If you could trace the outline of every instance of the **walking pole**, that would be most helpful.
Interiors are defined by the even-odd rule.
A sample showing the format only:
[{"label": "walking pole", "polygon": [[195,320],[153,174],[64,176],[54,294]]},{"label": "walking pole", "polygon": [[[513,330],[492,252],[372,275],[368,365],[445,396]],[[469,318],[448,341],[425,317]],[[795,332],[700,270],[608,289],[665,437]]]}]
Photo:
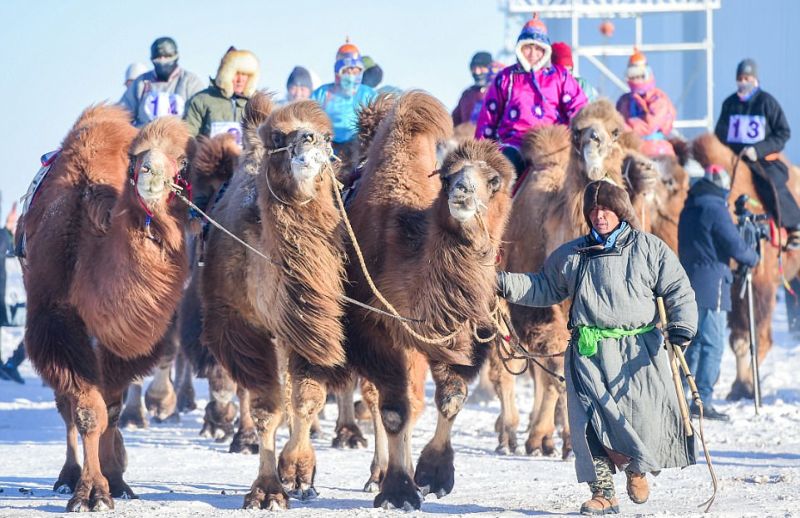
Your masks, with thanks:
[{"label": "walking pole", "polygon": [[749,331],[751,359],[751,363],[753,382],[753,386],[755,413],[758,416],[761,403],[761,396],[758,357],[758,338],[755,327],[755,323],[752,281],[752,272],[749,268],[744,279],[746,291],[748,309]]},{"label": "walking pole", "polygon": [[[664,337],[668,352],[670,352],[670,364],[673,371],[673,380],[677,373],[676,361],[686,378],[695,404],[698,408],[699,418],[699,434],[707,465],[712,481],[713,492],[710,498],[705,502],[701,503],[698,507],[706,506],[704,512],[708,512],[715,499],[718,488],[718,481],[714,470],[710,453],[705,440],[703,424],[703,404],[693,376],[684,357],[683,351],[680,347],[669,342],[666,330],[667,320],[663,297],[657,297],[657,304]],[[683,388],[678,375],[678,383],[676,387],[682,416],[688,416],[688,411],[683,409],[687,407]],[[689,430],[693,429],[690,419],[688,423]],[[690,430],[685,435],[691,436]]]},{"label": "walking pole", "polygon": [[658,297],[657,300],[662,329],[668,355],[673,381],[677,395],[679,407],[684,426],[685,434],[688,437],[693,435],[693,431],[687,403],[680,377],[679,367],[675,352],[673,347],[669,340],[666,330],[667,321],[662,297]]}]

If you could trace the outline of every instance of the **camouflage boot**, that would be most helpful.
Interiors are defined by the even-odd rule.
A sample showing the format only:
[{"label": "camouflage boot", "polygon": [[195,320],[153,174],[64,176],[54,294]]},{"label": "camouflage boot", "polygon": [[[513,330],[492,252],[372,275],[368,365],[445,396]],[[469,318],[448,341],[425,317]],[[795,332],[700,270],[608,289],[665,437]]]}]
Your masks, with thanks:
[{"label": "camouflage boot", "polygon": [[615,495],[615,490],[612,476],[614,471],[613,465],[608,457],[595,457],[593,460],[597,478],[595,481],[588,484],[592,492],[592,498],[582,504],[580,511],[581,515],[594,515],[615,514],[619,513],[618,500]]}]

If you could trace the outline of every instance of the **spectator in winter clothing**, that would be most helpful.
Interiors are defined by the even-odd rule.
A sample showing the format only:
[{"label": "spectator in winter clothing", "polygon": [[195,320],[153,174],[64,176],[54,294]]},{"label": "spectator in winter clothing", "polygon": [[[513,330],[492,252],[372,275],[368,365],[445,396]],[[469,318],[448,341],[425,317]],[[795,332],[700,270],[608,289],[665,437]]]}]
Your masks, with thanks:
[{"label": "spectator in winter clothing", "polygon": [[154,69],[139,76],[127,89],[119,103],[131,112],[133,125],[140,127],[160,116],[167,115],[183,116],[186,102],[204,87],[198,77],[178,66],[179,55],[175,41],[168,37],[162,37],[155,40],[151,47],[151,59]]},{"label": "spectator in winter clothing", "polygon": [[210,86],[192,97],[188,104],[184,118],[193,136],[201,135],[212,137],[222,133],[232,133],[236,138],[237,143],[241,145],[241,122],[247,100],[255,91],[259,76],[259,61],[252,52],[230,47],[221,60],[216,76],[211,82]]},{"label": "spectator in winter clothing", "polygon": [[362,84],[373,88],[377,94],[389,93],[398,94],[402,92],[402,90],[395,86],[385,84],[380,86],[383,80],[383,69],[369,56],[362,57],[364,68]]},{"label": "spectator in winter clothing", "polygon": [[[721,166],[712,165],[701,179],[690,189],[686,203],[680,215],[678,233],[679,257],[694,290],[698,309],[698,330],[693,342],[686,352],[686,360],[695,378],[700,396],[704,403],[704,416],[710,419],[728,420],[728,416],[714,408],[711,403],[714,384],[718,379],[724,346],[727,314],[731,309],[731,294],[732,274],[730,268],[731,259],[748,266],[755,266],[758,260],[756,251],[747,246],[731,219],[727,204],[731,178]],[[697,415],[698,409],[692,404],[692,413]]]},{"label": "spectator in winter clothing", "polygon": [[549,256],[539,273],[498,273],[499,291],[510,303],[545,308],[570,298],[569,323],[572,337],[565,353],[567,403],[578,482],[588,482],[593,497],[581,506],[581,514],[609,514],[619,512],[612,475],[618,467],[626,471],[628,495],[636,504],[648,500],[649,490],[645,474],[671,467],[682,467],[695,464],[693,439],[686,436],[667,356],[659,330],[654,325],[657,319],[656,298],[663,297],[669,319],[666,330],[672,342],[679,345],[689,344],[696,330],[697,312],[694,294],[684,271],[674,253],[658,238],[635,228],[637,220],[626,191],[605,180],[589,183],[584,192],[583,213],[590,230],[587,235],[562,245]]},{"label": "spectator in winter clothing", "polygon": [[635,49],[630,57],[626,73],[626,77],[630,91],[620,97],[617,103],[617,109],[622,115],[626,123],[626,127],[643,139],[642,153],[654,158],[665,155],[674,157],[674,149],[667,139],[671,132],[676,115],[675,109],[667,94],[657,87],[652,69],[648,64],[644,54]]},{"label": "spectator in winter clothing", "polygon": [[127,90],[134,81],[141,75],[149,71],[148,67],[144,64],[139,62],[135,62],[130,64],[127,68],[125,72],[125,80],[124,85]]},{"label": "spectator in winter clothing", "polygon": [[[0,300],[2,300],[2,311],[0,311],[0,327],[12,325],[9,312],[12,308],[8,307],[5,302],[6,298],[6,257],[13,256],[14,247],[13,245],[17,219],[16,202],[7,216],[5,227],[0,230]],[[4,364],[0,365],[0,379],[10,380],[24,385],[24,380],[19,373],[18,368],[26,356],[24,345],[21,341],[10,357]]]},{"label": "spectator in winter clothing", "polygon": [[497,141],[506,157],[513,163],[518,175],[526,168],[520,149],[523,135],[532,128],[554,124],[567,124],[588,101],[574,77],[563,66],[550,64],[552,49],[546,26],[535,14],[533,19],[527,22],[519,35],[516,46],[517,63],[501,71],[490,85],[479,114],[475,136],[479,139],[491,139]]},{"label": "spectator in winter clothing", "polygon": [[287,95],[285,103],[287,103],[298,100],[304,100],[309,99],[313,90],[311,75],[307,69],[301,66],[296,66],[289,75],[286,86],[287,90]]},{"label": "spectator in winter clothing", "polygon": [[598,98],[598,91],[582,77],[577,76],[573,73],[574,65],[571,48],[566,42],[557,42],[552,44],[552,56],[551,60],[553,65],[559,65],[565,68],[574,76],[587,98],[588,102],[592,102]]},{"label": "spectator in winter clothing", "polygon": [[364,66],[359,49],[348,41],[337,50],[334,68],[335,78],[334,82],[323,85],[314,91],[311,98],[317,101],[330,118],[334,129],[333,143],[334,151],[345,159],[350,155],[349,147],[356,135],[357,125],[357,114],[359,107],[366,105],[376,96],[375,90],[367,85],[362,84]]},{"label": "spectator in winter clothing", "polygon": [[[773,96],[760,88],[756,63],[751,59],[744,59],[736,68],[737,91],[724,101],[715,130],[716,136],[736,153],[743,153],[743,157],[753,171],[753,181],[758,195],[772,217],[790,232],[787,248],[800,248],[800,209],[787,184],[789,173],[788,166],[778,157],[792,134],[781,106]],[[773,194],[773,186],[778,198]]]},{"label": "spectator in winter clothing", "polygon": [[486,91],[488,87],[491,66],[493,61],[490,53],[481,50],[473,55],[470,62],[470,70],[474,81],[473,85],[463,91],[458,103],[452,113],[454,127],[467,122],[475,124],[478,118]]}]

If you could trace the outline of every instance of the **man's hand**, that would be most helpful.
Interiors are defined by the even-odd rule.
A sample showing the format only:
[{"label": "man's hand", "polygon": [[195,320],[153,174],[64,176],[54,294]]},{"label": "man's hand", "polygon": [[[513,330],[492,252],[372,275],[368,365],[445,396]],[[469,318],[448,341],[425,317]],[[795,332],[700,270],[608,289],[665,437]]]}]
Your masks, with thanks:
[{"label": "man's hand", "polygon": [[743,154],[744,157],[753,162],[754,162],[758,159],[758,155],[757,152],[753,146],[749,146],[744,149]]},{"label": "man's hand", "polygon": [[680,347],[682,351],[686,352],[685,351],[691,343],[692,338],[686,335],[686,331],[679,328],[669,329],[668,333],[669,341],[672,345]]}]

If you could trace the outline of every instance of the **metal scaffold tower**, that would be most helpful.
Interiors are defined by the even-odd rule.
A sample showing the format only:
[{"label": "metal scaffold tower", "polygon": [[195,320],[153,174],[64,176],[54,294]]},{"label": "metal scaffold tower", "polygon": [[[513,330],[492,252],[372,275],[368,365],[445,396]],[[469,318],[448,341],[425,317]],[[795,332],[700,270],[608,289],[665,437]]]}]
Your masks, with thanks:
[{"label": "metal scaffold tower", "polygon": [[[674,128],[703,128],[709,130],[713,129],[713,11],[720,8],[721,0],[499,0],[500,10],[505,13],[505,25],[504,52],[513,56],[517,36],[522,25],[537,11],[542,18],[562,18],[571,20],[571,45],[575,62],[574,71],[579,76],[581,57],[589,62],[605,76],[624,91],[629,91],[626,82],[607,67],[599,57],[612,56],[629,56],[634,46],[643,52],[666,52],[675,53],[700,52],[705,55],[706,97],[705,114],[700,117],[675,121]],[[703,40],[663,43],[646,43],[642,20],[643,15],[690,12],[705,13],[705,34]],[[580,45],[581,19],[611,19],[615,18],[634,18],[635,28],[634,41],[629,44]]]}]

